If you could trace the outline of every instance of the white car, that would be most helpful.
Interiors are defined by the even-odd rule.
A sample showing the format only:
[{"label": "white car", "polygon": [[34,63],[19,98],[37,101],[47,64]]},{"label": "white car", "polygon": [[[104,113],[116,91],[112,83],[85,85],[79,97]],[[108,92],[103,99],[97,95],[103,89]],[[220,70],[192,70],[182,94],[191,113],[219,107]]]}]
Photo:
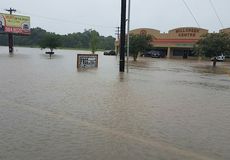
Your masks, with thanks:
[{"label": "white car", "polygon": [[213,62],[215,58],[217,61],[224,61],[225,59],[225,57],[222,53],[222,55],[214,57],[211,58],[211,59]]}]

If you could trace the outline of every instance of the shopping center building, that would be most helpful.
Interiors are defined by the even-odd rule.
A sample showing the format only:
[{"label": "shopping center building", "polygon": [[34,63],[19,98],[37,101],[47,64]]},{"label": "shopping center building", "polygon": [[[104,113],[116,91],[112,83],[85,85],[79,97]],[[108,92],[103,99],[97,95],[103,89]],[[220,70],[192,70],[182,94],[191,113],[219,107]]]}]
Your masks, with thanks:
[{"label": "shopping center building", "polygon": [[[142,34],[151,35],[152,37],[152,44],[154,48],[154,50],[157,50],[163,52],[167,57],[180,56],[185,56],[185,57],[194,55],[192,51],[194,46],[197,42],[202,36],[208,33],[207,29],[198,28],[194,27],[182,27],[180,28],[173,29],[169,31],[167,32],[169,33],[162,33],[158,30],[147,28],[143,28],[135,29],[130,31],[130,34]],[[220,30],[220,32],[223,32],[230,33],[230,28],[228,28]],[[116,41],[115,46],[115,47],[118,52],[119,47],[119,43],[117,42]]]}]

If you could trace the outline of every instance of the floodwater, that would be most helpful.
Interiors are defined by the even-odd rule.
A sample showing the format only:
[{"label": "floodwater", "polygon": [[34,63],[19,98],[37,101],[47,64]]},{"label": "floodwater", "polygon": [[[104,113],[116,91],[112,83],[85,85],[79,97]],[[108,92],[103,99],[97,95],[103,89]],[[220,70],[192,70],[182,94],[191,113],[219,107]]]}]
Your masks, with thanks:
[{"label": "floodwater", "polygon": [[213,69],[211,62],[183,60],[141,58],[136,62],[130,61],[130,73],[119,73],[119,58],[112,56],[104,56],[99,53],[99,69],[85,70],[77,70],[76,65],[77,53],[88,53],[84,51],[77,51],[57,50],[51,60],[44,50],[27,48],[16,48],[16,54],[9,56],[6,47],[0,47],[0,160],[230,160],[230,63],[217,63],[217,68]]}]

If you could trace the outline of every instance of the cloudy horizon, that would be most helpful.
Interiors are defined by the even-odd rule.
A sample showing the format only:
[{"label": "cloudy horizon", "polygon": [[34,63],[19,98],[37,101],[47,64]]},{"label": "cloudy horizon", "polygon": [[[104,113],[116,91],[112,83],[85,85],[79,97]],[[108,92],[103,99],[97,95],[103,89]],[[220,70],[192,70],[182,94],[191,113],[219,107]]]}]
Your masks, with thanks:
[{"label": "cloudy horizon", "polygon": [[[8,0],[1,2],[0,13],[6,13],[5,9],[12,7],[18,10],[15,14],[30,16],[31,18],[31,27],[40,27],[50,32],[54,32],[58,34],[66,34],[76,32],[82,32],[86,29],[94,29],[102,35],[107,36],[111,35],[111,36],[115,37],[116,27],[120,26],[121,0],[97,0],[99,1],[86,0],[82,1],[78,0],[57,1],[53,0],[42,0],[38,1],[34,0],[29,1],[23,0],[20,1],[16,0]],[[208,32],[218,32],[221,28],[230,28],[230,23],[228,15],[228,6],[230,5],[230,1],[226,0],[212,0],[215,10],[211,7],[210,0],[205,0],[201,1],[197,0],[185,0],[188,6],[191,9],[192,15],[182,0],[163,0],[159,1],[155,0],[137,0],[135,1],[131,0],[131,29],[142,28],[151,28],[159,30],[162,32],[167,32],[172,29],[180,27],[199,27],[210,30]],[[194,20],[193,16],[195,17],[196,21]],[[217,16],[219,16],[220,22]]]}]

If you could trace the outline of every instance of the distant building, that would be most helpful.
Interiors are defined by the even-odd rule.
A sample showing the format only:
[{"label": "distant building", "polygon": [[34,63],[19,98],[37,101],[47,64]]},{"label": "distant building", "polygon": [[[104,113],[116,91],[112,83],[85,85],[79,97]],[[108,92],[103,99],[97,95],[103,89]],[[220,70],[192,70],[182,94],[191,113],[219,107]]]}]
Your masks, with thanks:
[{"label": "distant building", "polygon": [[[208,33],[207,29],[198,28],[194,27],[183,27],[179,28],[173,29],[166,33],[162,33],[158,30],[147,28],[143,28],[135,29],[130,31],[130,34],[147,34],[152,36],[152,43],[154,47],[154,49],[163,52],[168,56],[166,57],[181,56],[185,56],[185,57],[189,56],[193,56],[193,48],[197,41],[204,35]],[[228,28],[220,30],[220,32],[223,32],[230,33],[230,28]],[[115,48],[118,52],[119,48],[119,41],[116,41],[115,46]]]},{"label": "distant building", "polygon": [[230,33],[230,28],[224,28],[226,29],[221,29],[220,32],[229,33]]}]

